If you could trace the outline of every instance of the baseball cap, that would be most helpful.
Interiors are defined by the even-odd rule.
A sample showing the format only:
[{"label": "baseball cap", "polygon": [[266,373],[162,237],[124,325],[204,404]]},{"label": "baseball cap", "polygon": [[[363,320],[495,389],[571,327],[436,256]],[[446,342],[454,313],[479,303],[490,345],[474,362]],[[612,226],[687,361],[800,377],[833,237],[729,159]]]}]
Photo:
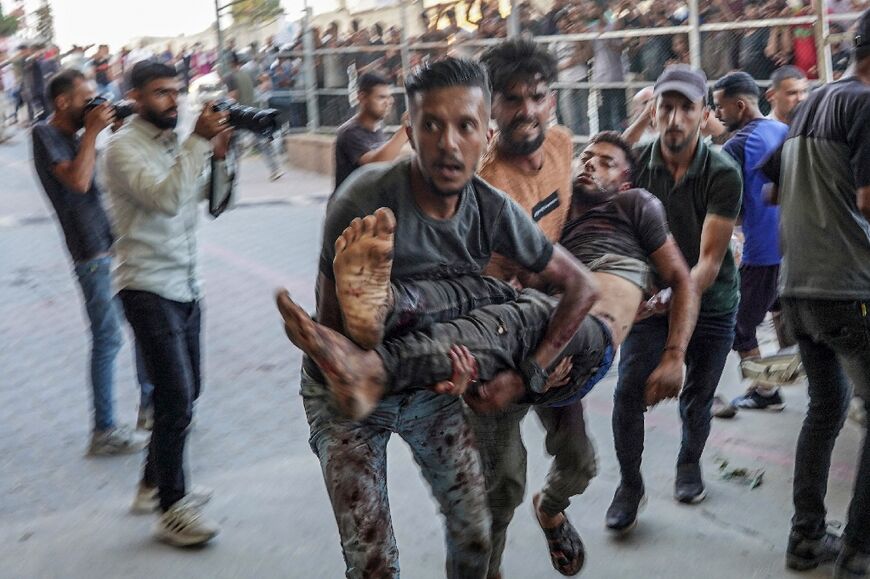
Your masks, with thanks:
[{"label": "baseball cap", "polygon": [[694,102],[705,99],[707,94],[706,77],[703,71],[684,64],[675,64],[667,67],[658,78],[654,86],[654,96],[658,97],[665,92],[677,92]]}]

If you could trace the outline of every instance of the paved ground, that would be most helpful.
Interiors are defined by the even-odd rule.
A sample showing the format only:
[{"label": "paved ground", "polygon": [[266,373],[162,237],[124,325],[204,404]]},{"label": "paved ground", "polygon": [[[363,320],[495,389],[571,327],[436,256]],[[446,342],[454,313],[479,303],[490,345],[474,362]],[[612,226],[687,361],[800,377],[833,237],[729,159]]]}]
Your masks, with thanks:
[{"label": "paved ground", "polygon": [[[201,233],[202,264],[207,290],[204,338],[206,386],[189,446],[191,479],[216,490],[210,511],[224,529],[216,544],[197,551],[178,551],[153,542],[148,535],[152,519],[127,514],[141,458],[87,459],[83,456],[88,434],[89,400],[86,373],[88,345],[85,320],[64,246],[33,176],[26,139],[20,135],[0,148],[0,537],[0,579],[182,578],[335,578],[343,574],[340,546],[318,466],[307,444],[308,432],[298,392],[299,353],[285,340],[272,303],[273,288],[284,284],[305,306],[311,306],[324,198],[331,187],[328,179],[295,171],[271,185],[259,159],[247,159],[243,167],[242,206],[217,220],[204,220]],[[594,578],[788,578],[782,562],[788,527],[793,449],[806,401],[802,385],[787,390],[788,408],[780,415],[743,413],[731,422],[716,422],[704,460],[710,499],[697,507],[677,506],[670,496],[680,428],[673,403],[649,413],[644,471],[651,501],[635,534],[625,542],[612,541],[603,531],[603,517],[618,479],[609,421],[614,380],[612,375],[587,398],[588,421],[600,455],[600,475],[567,512],[584,537],[590,555],[584,576]],[[439,515],[403,443],[394,439],[390,449],[390,496],[405,578],[443,577],[444,548]],[[555,577],[527,500],[514,518],[505,559],[506,578]],[[830,483],[829,506],[833,519],[844,517],[861,433],[849,423],[838,443]],[[120,356],[116,406],[122,420],[134,420],[136,399],[129,347]],[[524,425],[529,453],[530,489],[542,483],[547,467],[541,428],[532,417]],[[724,457],[734,465],[766,469],[764,484],[755,490],[718,478],[714,459]],[[735,361],[731,359],[720,389],[729,397],[740,393]],[[804,577],[830,576],[817,571]]]}]

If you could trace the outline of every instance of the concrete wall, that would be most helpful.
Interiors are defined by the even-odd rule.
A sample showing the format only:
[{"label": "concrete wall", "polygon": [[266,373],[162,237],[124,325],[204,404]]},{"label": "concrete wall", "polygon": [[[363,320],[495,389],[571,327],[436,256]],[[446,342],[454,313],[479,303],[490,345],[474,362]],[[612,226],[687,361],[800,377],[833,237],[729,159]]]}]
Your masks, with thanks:
[{"label": "concrete wall", "polygon": [[335,136],[331,135],[303,133],[285,137],[285,148],[287,156],[287,164],[292,167],[328,175],[334,175],[335,170],[334,155],[334,148]]}]

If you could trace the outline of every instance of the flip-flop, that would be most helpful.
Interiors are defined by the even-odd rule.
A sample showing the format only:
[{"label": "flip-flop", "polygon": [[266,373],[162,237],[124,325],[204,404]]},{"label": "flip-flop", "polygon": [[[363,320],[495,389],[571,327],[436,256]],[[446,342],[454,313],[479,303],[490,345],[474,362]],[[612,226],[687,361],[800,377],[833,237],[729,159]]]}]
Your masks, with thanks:
[{"label": "flip-flop", "polygon": [[540,494],[536,494],[533,498],[533,506],[535,517],[541,527],[547,541],[553,567],[561,574],[567,576],[577,575],[581,570],[585,562],[585,549],[582,541],[578,533],[563,511],[563,521],[558,527],[549,529],[542,526],[538,514],[538,506],[540,502]]}]

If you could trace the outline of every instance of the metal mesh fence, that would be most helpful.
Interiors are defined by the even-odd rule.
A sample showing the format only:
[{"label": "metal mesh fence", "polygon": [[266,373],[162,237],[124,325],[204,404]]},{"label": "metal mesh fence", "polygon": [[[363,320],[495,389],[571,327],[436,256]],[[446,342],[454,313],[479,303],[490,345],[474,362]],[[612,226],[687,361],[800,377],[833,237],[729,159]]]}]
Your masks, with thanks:
[{"label": "metal mesh fence", "polygon": [[[342,39],[335,33],[323,39],[305,23],[306,41],[302,50],[294,54],[305,69],[304,81],[292,91],[276,91],[269,104],[280,109],[292,128],[332,132],[355,112],[355,79],[365,71],[377,72],[395,85],[395,105],[386,125],[397,125],[405,107],[401,80],[412,67],[446,54],[477,59],[484,49],[508,36],[524,34],[547,46],[559,62],[559,80],[554,85],[557,122],[570,128],[579,140],[599,130],[624,128],[636,106],[632,99],[643,87],[651,85],[669,63],[686,63],[703,69],[711,82],[734,70],[746,70],[764,87],[777,67],[787,64],[800,68],[811,79],[830,80],[842,74],[848,65],[849,36],[846,32],[870,0],[816,0],[797,6],[784,0],[691,0],[687,3],[671,0],[612,1],[602,0],[554,0],[547,3],[512,0],[510,15],[499,12],[499,2],[478,1],[468,13],[477,16],[458,25],[449,5],[439,4],[434,19],[431,7],[421,29],[392,27],[380,38],[374,39],[357,31]],[[402,3],[403,23],[419,21],[418,4]],[[464,0],[451,7],[454,12],[467,4]]]}]

